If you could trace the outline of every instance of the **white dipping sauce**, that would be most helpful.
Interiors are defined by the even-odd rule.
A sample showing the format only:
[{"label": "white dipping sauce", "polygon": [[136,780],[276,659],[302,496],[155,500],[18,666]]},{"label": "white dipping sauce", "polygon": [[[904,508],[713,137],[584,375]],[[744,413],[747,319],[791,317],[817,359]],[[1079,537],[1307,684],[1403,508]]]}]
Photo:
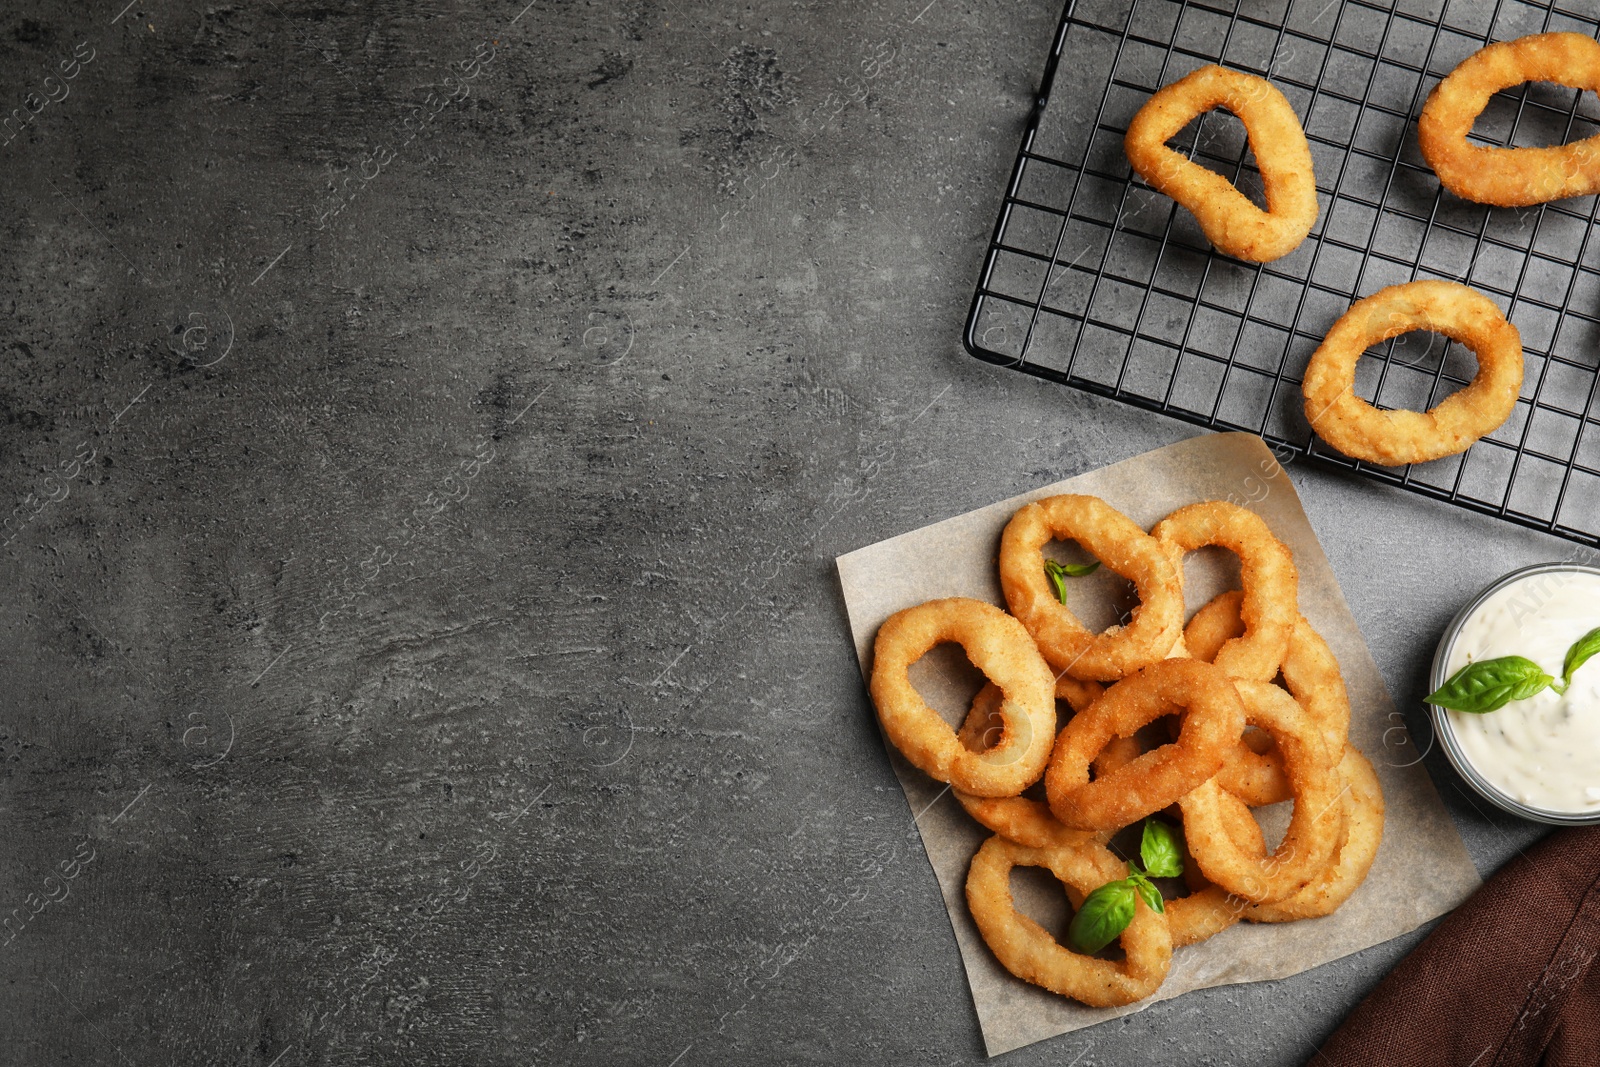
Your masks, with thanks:
[{"label": "white dipping sauce", "polygon": [[[1600,813],[1600,655],[1578,670],[1565,696],[1549,688],[1526,700],[1514,701],[1491,713],[1447,712],[1461,749],[1480,774],[1504,793],[1528,806],[1564,813]],[[1530,575],[1501,589],[1481,604],[1462,626],[1450,652],[1446,675],[1451,676],[1469,663],[1511,655],[1527,657],[1560,682],[1565,655],[1574,642],[1600,624],[1600,575],[1578,571],[1554,571]]]}]

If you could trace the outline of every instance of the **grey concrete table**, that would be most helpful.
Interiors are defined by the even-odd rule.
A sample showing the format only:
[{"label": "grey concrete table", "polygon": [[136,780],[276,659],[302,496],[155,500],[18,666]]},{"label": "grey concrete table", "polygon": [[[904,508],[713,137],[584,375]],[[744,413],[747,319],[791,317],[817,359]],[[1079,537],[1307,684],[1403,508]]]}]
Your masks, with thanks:
[{"label": "grey concrete table", "polygon": [[[16,4],[0,17],[0,83],[12,121],[2,148],[0,482],[9,515],[1,589],[5,946],[0,951],[0,1056],[14,1064],[448,1064],[973,1063],[984,1055],[949,926],[869,714],[830,561],[840,552],[1185,436],[1189,428],[975,363],[957,345],[963,313],[1057,7],[983,0],[725,5],[671,1],[310,4],[294,0],[99,0]],[[1560,543],[1343,477],[1292,471],[1396,699],[1415,709],[1433,640],[1451,612],[1491,574],[1561,554]],[[1279,984],[1219,989],[1012,1055],[1014,1063],[1295,1064],[1411,945],[1414,936]],[[1429,763],[1484,871],[1538,834],[1469,805],[1435,754]]]}]

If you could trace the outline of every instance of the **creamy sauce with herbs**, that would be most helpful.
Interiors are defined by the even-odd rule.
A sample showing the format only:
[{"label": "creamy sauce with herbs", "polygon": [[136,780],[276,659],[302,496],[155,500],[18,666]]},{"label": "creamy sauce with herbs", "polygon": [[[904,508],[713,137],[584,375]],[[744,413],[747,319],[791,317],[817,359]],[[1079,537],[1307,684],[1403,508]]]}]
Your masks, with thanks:
[{"label": "creamy sauce with herbs", "polygon": [[[1512,798],[1532,807],[1566,813],[1600,813],[1600,656],[1577,671],[1565,696],[1549,689],[1486,714],[1447,712],[1462,751],[1482,776]],[[1566,652],[1576,640],[1600,624],[1600,575],[1585,572],[1559,571],[1529,575],[1498,591],[1476,610],[1462,628],[1449,654],[1447,677],[1471,662],[1511,655],[1526,656],[1559,681]]]}]

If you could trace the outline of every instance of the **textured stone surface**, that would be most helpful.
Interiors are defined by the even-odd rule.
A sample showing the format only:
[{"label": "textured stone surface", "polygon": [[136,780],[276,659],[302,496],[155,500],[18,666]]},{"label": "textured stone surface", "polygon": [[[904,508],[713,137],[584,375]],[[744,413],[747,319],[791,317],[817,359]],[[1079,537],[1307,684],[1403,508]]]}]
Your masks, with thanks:
[{"label": "textured stone surface", "polygon": [[[0,486],[15,534],[0,566],[2,905],[15,917],[0,959],[6,1061],[19,1064],[760,1063],[974,1063],[984,1056],[952,936],[877,735],[849,643],[831,558],[868,542],[1181,438],[1190,428],[979,364],[960,352],[959,330],[1056,7],[973,0],[849,3],[333,3],[45,0],[0,14],[0,83],[6,109],[44,107],[1,153]],[[1564,553],[1563,544],[1345,477],[1297,468],[1292,474],[1398,702],[1416,708],[1435,636],[1454,609],[1492,574]],[[1212,990],[1009,1057],[1020,1063],[1297,1064],[1415,937],[1278,984]],[[1429,763],[1484,870],[1537,833],[1473,808],[1435,753]]]}]

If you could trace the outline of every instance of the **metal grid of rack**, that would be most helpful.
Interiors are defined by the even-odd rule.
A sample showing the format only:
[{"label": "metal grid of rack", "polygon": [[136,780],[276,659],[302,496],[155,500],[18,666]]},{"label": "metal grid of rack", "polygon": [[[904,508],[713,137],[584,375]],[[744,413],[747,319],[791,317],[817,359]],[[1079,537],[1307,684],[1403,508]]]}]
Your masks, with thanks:
[{"label": "metal grid of rack", "polygon": [[[1303,457],[1587,544],[1600,545],[1600,240],[1591,239],[1600,201],[1590,196],[1523,209],[1488,208],[1446,194],[1418,152],[1414,122],[1432,86],[1466,56],[1492,41],[1558,29],[1600,35],[1600,12],[1518,1],[1400,0],[1392,7],[1364,0],[1067,0],[1013,169],[967,321],[965,347],[979,358],[1215,429],[1258,432],[1284,457]],[[1459,280],[1494,298],[1522,334],[1526,366],[1522,395],[1510,420],[1463,455],[1398,469],[1355,462],[1318,441],[1301,411],[1300,380],[1313,349],[1352,301],[1387,285],[1425,277]],[[1295,105],[1311,145],[1321,205],[1317,226],[1297,251],[1268,265],[1242,262],[1213,250],[1188,212],[1132,175],[1121,146],[1128,121],[1156,89],[1210,62],[1269,78]],[[1469,381],[1476,367],[1471,352],[1435,334],[1416,331],[1369,350],[1358,363],[1357,393],[1382,408],[1427,408]],[[1497,95],[1474,127],[1474,140],[1503,147],[1560,143],[1600,132],[1600,102],[1571,88],[1532,82]],[[1261,203],[1261,182],[1241,123],[1223,111],[1199,117],[1171,143]]]}]

